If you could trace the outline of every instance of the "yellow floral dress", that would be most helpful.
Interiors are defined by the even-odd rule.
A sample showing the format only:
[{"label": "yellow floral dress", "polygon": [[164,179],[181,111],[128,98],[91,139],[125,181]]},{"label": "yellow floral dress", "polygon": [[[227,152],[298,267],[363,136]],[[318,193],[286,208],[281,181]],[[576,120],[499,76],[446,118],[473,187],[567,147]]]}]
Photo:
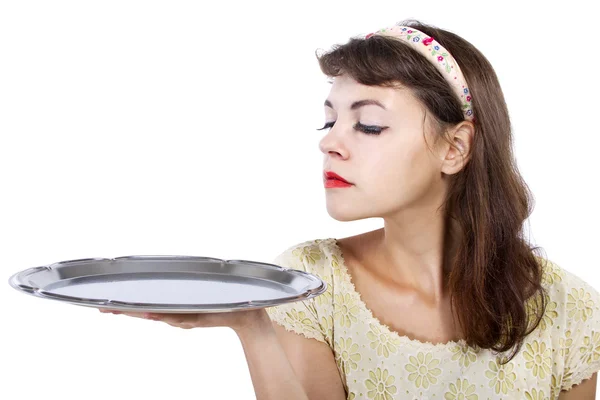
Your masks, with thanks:
[{"label": "yellow floral dress", "polygon": [[569,389],[600,369],[600,295],[595,289],[578,277],[548,260],[544,265],[543,284],[548,290],[548,305],[540,325],[528,336],[519,352],[509,363],[502,365],[500,357],[510,355],[511,351],[498,354],[490,350],[470,347],[463,341],[434,344],[416,340],[400,335],[374,317],[356,290],[344,262],[341,250],[335,238],[311,240],[291,246],[276,257],[273,263],[279,266],[306,271],[319,277],[329,284],[326,292],[312,299],[266,308],[270,318],[288,330],[328,344],[332,351],[349,400],[356,399],[390,400],[395,399],[435,399],[458,400],[517,399],[536,400],[557,399],[560,391]]}]

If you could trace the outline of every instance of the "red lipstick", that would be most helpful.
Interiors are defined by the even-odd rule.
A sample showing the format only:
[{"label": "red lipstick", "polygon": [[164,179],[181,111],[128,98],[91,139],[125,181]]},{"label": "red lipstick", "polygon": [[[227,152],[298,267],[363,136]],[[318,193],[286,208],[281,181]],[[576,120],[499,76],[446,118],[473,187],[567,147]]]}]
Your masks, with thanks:
[{"label": "red lipstick", "polygon": [[342,177],[335,173],[331,171],[325,171],[323,177],[325,188],[338,188],[349,187],[353,185],[353,184],[347,181]]}]

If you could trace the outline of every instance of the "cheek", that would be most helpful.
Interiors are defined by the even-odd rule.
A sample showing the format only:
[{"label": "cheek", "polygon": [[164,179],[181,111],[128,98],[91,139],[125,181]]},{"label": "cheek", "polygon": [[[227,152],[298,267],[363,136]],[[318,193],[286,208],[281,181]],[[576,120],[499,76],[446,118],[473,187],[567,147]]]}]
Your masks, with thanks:
[{"label": "cheek", "polygon": [[373,153],[368,162],[364,162],[362,165],[366,166],[364,172],[371,178],[373,182],[379,185],[391,185],[396,186],[412,179],[417,171],[422,160],[419,152],[404,146],[400,148],[396,145],[392,145],[379,149],[379,153]]},{"label": "cheek", "polygon": [[404,148],[400,149],[392,147],[384,152],[378,157],[373,158],[364,172],[366,177],[369,181],[369,191],[381,198],[400,199],[408,199],[420,197],[431,188],[434,183],[437,172],[433,164],[431,159],[423,149],[408,149]]}]

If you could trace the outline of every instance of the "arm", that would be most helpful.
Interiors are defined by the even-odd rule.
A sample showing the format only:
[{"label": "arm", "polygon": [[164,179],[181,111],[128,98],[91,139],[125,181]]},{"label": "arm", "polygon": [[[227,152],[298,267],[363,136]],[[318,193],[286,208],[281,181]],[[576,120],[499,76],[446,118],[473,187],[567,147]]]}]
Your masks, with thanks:
[{"label": "arm", "polygon": [[318,399],[345,400],[345,393],[332,351],[328,345],[286,330],[270,320],[265,310],[258,324],[236,331],[241,341],[249,368],[257,400],[303,400]]},{"label": "arm", "polygon": [[594,373],[590,378],[583,381],[578,385],[573,386],[570,390],[566,391],[561,391],[558,400],[595,400],[596,396],[597,373]]}]

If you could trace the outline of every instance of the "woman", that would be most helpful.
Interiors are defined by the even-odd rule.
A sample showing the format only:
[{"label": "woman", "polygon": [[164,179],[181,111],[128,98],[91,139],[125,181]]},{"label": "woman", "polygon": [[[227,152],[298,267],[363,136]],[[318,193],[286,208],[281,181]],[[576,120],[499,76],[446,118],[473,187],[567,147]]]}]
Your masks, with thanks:
[{"label": "woman", "polygon": [[523,223],[531,213],[531,197],[514,161],[509,114],[495,72],[486,58],[468,42],[453,33],[411,20],[347,42],[318,57],[320,67],[333,83],[325,107],[327,133],[319,145],[324,157],[324,180],[328,213],[339,222],[378,217],[384,220],[384,228],[343,239],[315,239],[296,244],[282,252],[273,263],[313,273],[328,283],[327,292],[310,300],[242,313],[185,315],[154,315],[157,319],[185,328],[200,326],[232,326],[242,341],[258,399],[589,399],[595,398],[596,374],[600,367],[600,294],[586,282],[538,254],[523,238]]}]

